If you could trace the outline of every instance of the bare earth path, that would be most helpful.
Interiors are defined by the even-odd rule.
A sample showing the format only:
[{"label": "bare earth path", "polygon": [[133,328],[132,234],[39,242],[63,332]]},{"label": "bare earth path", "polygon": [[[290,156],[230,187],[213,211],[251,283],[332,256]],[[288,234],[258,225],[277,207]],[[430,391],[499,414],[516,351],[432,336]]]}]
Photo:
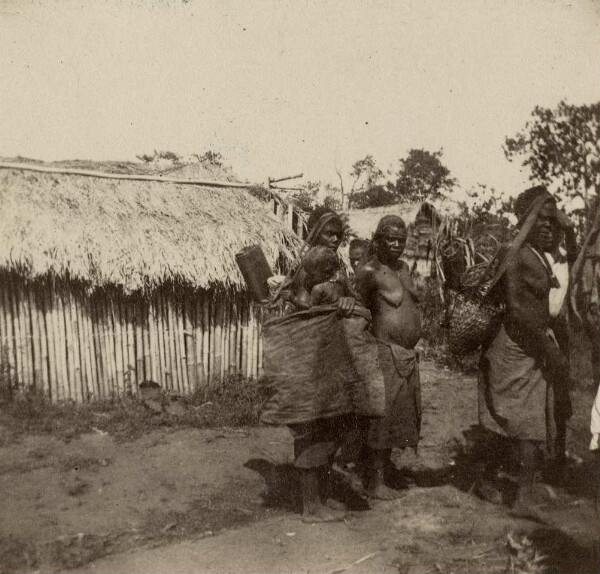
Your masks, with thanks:
[{"label": "bare earth path", "polygon": [[[463,432],[476,422],[476,380],[422,362],[424,420],[419,458],[410,453],[398,457],[397,464],[420,471],[422,477],[399,501],[375,504],[370,511],[352,511],[344,523],[305,526],[293,511],[283,508],[265,508],[259,495],[264,480],[255,472],[243,466],[248,459],[259,456],[285,461],[291,452],[291,440],[286,430],[269,428],[155,431],[138,440],[120,444],[97,432],[65,444],[48,437],[28,437],[19,444],[0,448],[0,487],[2,491],[0,522],[0,572],[21,570],[65,571],[69,568],[96,573],[231,572],[506,572],[511,562],[532,572],[593,572],[593,553],[600,539],[590,493],[553,491],[556,501],[550,512],[551,521],[545,525],[511,519],[506,507],[479,500],[470,489],[468,473],[459,480],[453,470],[460,465],[457,445],[465,444]],[[589,398],[585,394],[576,405],[572,448],[585,457],[585,424]],[[506,547],[509,533],[523,551]],[[537,566],[531,562],[535,551],[546,556]],[[30,564],[23,567],[23,552]]]}]

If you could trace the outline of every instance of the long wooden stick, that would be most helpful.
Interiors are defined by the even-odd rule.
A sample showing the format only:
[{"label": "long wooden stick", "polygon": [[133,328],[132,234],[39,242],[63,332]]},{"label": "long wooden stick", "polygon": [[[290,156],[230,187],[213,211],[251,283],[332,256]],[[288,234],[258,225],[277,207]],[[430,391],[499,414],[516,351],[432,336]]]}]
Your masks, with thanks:
[{"label": "long wooden stick", "polygon": [[156,176],[150,176],[126,174],[116,174],[90,170],[86,170],[48,167],[26,164],[6,162],[0,162],[0,169],[13,169],[25,171],[31,171],[56,174],[73,175],[106,179],[137,181],[146,181],[199,186],[227,188],[238,188],[245,189],[260,186],[257,184],[204,180],[194,180]]},{"label": "long wooden stick", "polygon": [[570,275],[570,282],[571,286],[570,295],[570,304],[572,312],[580,324],[583,322],[577,308],[577,293],[579,289],[579,282],[581,274],[583,270],[588,248],[593,241],[596,241],[600,226],[600,202],[599,202],[593,222],[586,236],[577,258],[572,268]]}]

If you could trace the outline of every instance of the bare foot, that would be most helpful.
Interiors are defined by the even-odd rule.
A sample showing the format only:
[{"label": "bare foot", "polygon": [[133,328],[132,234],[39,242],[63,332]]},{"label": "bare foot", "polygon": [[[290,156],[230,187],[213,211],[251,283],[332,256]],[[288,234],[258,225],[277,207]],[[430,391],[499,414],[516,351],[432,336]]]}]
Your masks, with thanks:
[{"label": "bare foot", "polygon": [[311,524],[315,523],[336,522],[343,521],[345,517],[345,512],[338,510],[334,510],[322,505],[318,505],[309,510],[305,509],[302,516],[302,522]]},{"label": "bare foot", "polygon": [[393,500],[398,499],[404,496],[404,493],[386,486],[382,484],[377,485],[377,486],[367,489],[367,497],[378,500]]}]

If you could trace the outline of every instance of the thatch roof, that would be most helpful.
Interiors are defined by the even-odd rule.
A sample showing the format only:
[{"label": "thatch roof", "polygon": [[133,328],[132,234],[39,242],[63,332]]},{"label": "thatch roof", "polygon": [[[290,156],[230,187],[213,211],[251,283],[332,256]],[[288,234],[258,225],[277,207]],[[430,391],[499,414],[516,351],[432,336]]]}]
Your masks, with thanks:
[{"label": "thatch roof", "polygon": [[434,208],[434,212],[442,218],[447,217],[454,217],[458,215],[458,208],[455,202],[443,199],[429,202],[421,202],[401,203],[382,207],[359,209],[352,209],[344,212],[348,217],[348,222],[351,232],[364,239],[370,239],[375,230],[380,219],[387,215],[395,215],[400,216],[409,227],[414,225],[418,215],[422,210],[424,205],[428,205]]},{"label": "thatch roof", "polygon": [[403,257],[407,259],[429,259],[432,254],[432,246],[435,242],[435,231],[442,220],[458,216],[458,208],[457,203],[444,199],[427,202],[417,202],[396,204],[382,207],[351,210],[346,211],[351,232],[358,237],[370,240],[380,219],[387,215],[396,215],[401,217],[407,225],[408,235]]},{"label": "thatch roof", "polygon": [[157,287],[165,282],[181,283],[197,288],[244,288],[244,283],[235,261],[235,254],[247,245],[260,244],[274,269],[278,260],[292,261],[300,240],[265,208],[264,204],[242,189],[109,179],[0,168],[0,269],[15,271],[30,279],[52,276],[81,281],[92,287],[120,286],[127,292]]}]

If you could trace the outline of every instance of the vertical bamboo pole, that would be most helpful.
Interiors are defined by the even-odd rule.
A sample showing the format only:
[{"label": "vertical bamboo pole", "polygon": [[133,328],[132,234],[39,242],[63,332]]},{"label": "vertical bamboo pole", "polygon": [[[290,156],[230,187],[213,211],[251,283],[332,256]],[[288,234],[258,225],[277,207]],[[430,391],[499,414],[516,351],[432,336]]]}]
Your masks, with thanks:
[{"label": "vertical bamboo pole", "polygon": [[229,293],[225,293],[222,300],[223,310],[223,357],[221,373],[221,377],[227,374],[229,369],[229,358],[230,350],[229,346],[230,340],[229,336],[230,320],[230,300]]},{"label": "vertical bamboo pole", "polygon": [[18,345],[21,367],[19,381],[20,385],[25,386],[29,385],[29,377],[26,347],[26,336],[22,319],[22,313],[20,296],[17,284],[16,283],[12,283],[11,288],[14,304],[14,318],[18,340]]},{"label": "vertical bamboo pole", "polygon": [[165,388],[170,388],[171,383],[170,381],[171,377],[170,364],[168,360],[168,355],[165,342],[164,317],[164,311],[161,298],[160,293],[155,293],[155,309],[157,329],[158,343],[163,379],[161,383]]},{"label": "vertical bamboo pole", "polygon": [[99,297],[95,296],[90,302],[92,338],[94,346],[99,393],[102,398],[107,398],[109,394],[108,390],[107,371],[103,350],[104,338],[102,324],[102,318],[100,308]]},{"label": "vertical bamboo pole", "polygon": [[76,293],[72,293],[72,307],[75,318],[74,329],[77,329],[77,334],[79,350],[79,356],[81,372],[82,388],[85,401],[90,401],[94,396],[93,384],[91,378],[91,370],[88,366],[88,356],[86,342],[87,339],[85,325],[82,310],[82,306],[81,297]]},{"label": "vertical bamboo pole", "polygon": [[135,349],[135,331],[133,325],[133,298],[130,297],[125,304],[125,314],[127,321],[127,368],[129,371],[129,375],[132,381],[132,385],[137,393],[139,389],[139,385],[142,381],[139,380],[137,376]]},{"label": "vertical bamboo pole", "polygon": [[69,399],[78,402],[75,380],[72,339],[72,334],[69,335],[71,328],[69,308],[68,295],[64,286],[60,290],[59,301],[60,311],[59,319],[61,323],[61,334],[63,338],[65,355],[66,370],[69,386]]},{"label": "vertical bamboo pole", "polygon": [[80,293],[73,293],[72,295],[74,308],[76,316],[76,322],[78,333],[80,356],[81,376],[84,395],[84,399],[87,401],[93,400],[94,395],[93,385],[91,377],[91,369],[88,368],[88,356],[86,344],[87,339],[83,311],[83,302]]},{"label": "vertical bamboo pole", "polygon": [[48,358],[49,368],[49,378],[50,392],[53,400],[60,400],[62,397],[60,389],[60,379],[61,377],[57,358],[59,353],[57,338],[57,333],[55,311],[52,293],[54,288],[49,286],[44,292],[45,308],[45,318],[47,337]]},{"label": "vertical bamboo pole", "polygon": [[78,318],[80,325],[81,340],[83,345],[82,349],[82,353],[84,360],[87,384],[88,392],[88,396],[94,399],[98,399],[99,395],[96,379],[94,375],[95,367],[94,359],[92,351],[93,347],[93,343],[90,339],[89,327],[88,323],[89,317],[89,312],[86,298],[82,295],[78,295],[77,300]]},{"label": "vertical bamboo pole", "polygon": [[29,305],[25,290],[22,286],[16,284],[15,289],[19,304],[19,318],[21,330],[21,335],[23,340],[24,358],[24,365],[25,385],[35,387],[33,360],[31,348],[31,341],[30,316]]},{"label": "vertical bamboo pole", "polygon": [[158,351],[157,330],[156,325],[155,308],[153,298],[149,298],[147,307],[148,311],[149,341],[151,364],[152,380],[160,384],[162,378],[161,374],[159,353]]},{"label": "vertical bamboo pole", "polygon": [[242,341],[242,325],[241,321],[242,317],[242,295],[238,293],[236,296],[235,318],[235,347],[236,351],[235,362],[235,373],[241,373],[241,363]]},{"label": "vertical bamboo pole", "polygon": [[116,366],[116,378],[118,393],[121,396],[125,394],[124,375],[124,368],[123,355],[122,340],[121,317],[120,317],[118,301],[115,297],[110,297],[109,302],[110,316],[112,331],[113,344],[111,347],[112,351],[113,349]]},{"label": "vertical bamboo pole", "polygon": [[37,390],[44,391],[42,377],[41,352],[41,345],[39,335],[39,331],[37,311],[37,307],[35,304],[33,289],[33,285],[28,285],[22,290],[23,296],[26,301],[29,314],[28,321],[30,325],[30,335],[31,337],[30,346],[32,357],[32,380]]},{"label": "vertical bamboo pole", "polygon": [[177,379],[176,362],[174,356],[174,352],[171,325],[169,320],[170,316],[168,295],[164,293],[162,295],[163,319],[163,324],[165,340],[165,351],[168,358],[169,367],[171,380],[170,389],[177,390],[178,381]]},{"label": "vertical bamboo pole", "polygon": [[196,332],[194,328],[194,324],[192,311],[194,303],[193,296],[190,294],[186,299],[182,307],[183,315],[183,326],[185,349],[186,365],[186,369],[188,384],[188,392],[192,393],[198,388],[196,369]]},{"label": "vertical bamboo pole", "polygon": [[123,375],[123,389],[125,395],[132,393],[134,385],[129,369],[127,337],[126,304],[120,295],[114,299],[114,304],[118,318],[119,330],[119,335]]},{"label": "vertical bamboo pole", "polygon": [[17,382],[17,359],[15,349],[15,335],[12,318],[12,312],[8,290],[8,281],[5,281],[2,290],[2,301],[4,308],[7,344],[8,346],[8,367],[9,379],[12,386]]},{"label": "vertical bamboo pole", "polygon": [[210,328],[210,293],[204,290],[202,297],[202,316],[203,342],[202,355],[204,378],[204,382],[207,391],[210,384],[210,364],[212,359],[210,354],[212,334]]},{"label": "vertical bamboo pole", "polygon": [[16,375],[15,380],[18,385],[22,385],[24,376],[23,374],[22,343],[20,325],[18,320],[19,310],[14,289],[13,280],[9,279],[7,283],[8,293],[10,301],[11,317],[11,321],[13,330],[15,355]]},{"label": "vertical bamboo pole", "polygon": [[248,371],[247,376],[252,378],[254,370],[254,356],[253,352],[254,344],[254,325],[252,309],[252,305],[249,301],[248,308]]},{"label": "vertical bamboo pole", "polygon": [[1,354],[2,360],[6,364],[2,364],[3,370],[6,374],[9,384],[12,389],[11,366],[10,368],[11,360],[11,354],[9,342],[10,336],[7,324],[7,312],[3,296],[4,288],[2,288],[0,295],[0,321],[2,332],[2,349],[1,347],[2,355]]},{"label": "vertical bamboo pole", "polygon": [[114,337],[112,337],[112,333],[110,313],[110,305],[107,293],[103,293],[100,301],[102,317],[103,347],[104,360],[107,370],[107,384],[109,396],[117,395],[116,376],[116,369],[114,355]]},{"label": "vertical bamboo pole", "polygon": [[63,377],[62,385],[65,390],[65,398],[75,400],[70,377],[68,361],[67,340],[64,308],[63,293],[61,288],[55,290],[55,298],[59,331],[59,360],[61,364],[61,369]]},{"label": "vertical bamboo pole", "polygon": [[246,376],[248,376],[249,369],[248,366],[248,353],[249,331],[249,327],[248,306],[245,297],[243,301],[242,314],[242,340],[241,363],[241,372]]},{"label": "vertical bamboo pole", "polygon": [[215,325],[214,329],[215,337],[215,347],[214,358],[215,356],[213,375],[220,382],[222,379],[222,347],[223,317],[222,300],[216,293],[213,298],[214,304],[214,315]]},{"label": "vertical bamboo pole", "polygon": [[188,356],[186,350],[187,346],[186,342],[185,327],[185,312],[184,297],[182,296],[178,303],[176,300],[177,318],[177,328],[180,350],[180,362],[183,385],[185,393],[189,394],[191,390],[190,384],[191,384],[188,374],[188,370],[187,366],[188,362]]},{"label": "vertical bamboo pole", "polygon": [[[10,372],[8,355],[7,329],[6,324],[6,317],[5,310],[1,295],[0,296],[0,335],[1,347],[0,349],[1,353],[0,357],[2,361],[2,368],[6,373],[8,380],[9,384],[11,383],[10,378]],[[6,364],[3,364],[6,358]]]},{"label": "vertical bamboo pole", "polygon": [[168,332],[168,336],[171,362],[173,377],[173,388],[180,394],[182,390],[181,385],[181,379],[179,371],[179,366],[178,355],[176,346],[175,325],[173,307],[173,295],[171,292],[165,299],[165,304],[167,312]]},{"label": "vertical bamboo pole", "polygon": [[139,297],[136,297],[134,302],[135,322],[135,346],[136,362],[135,366],[136,370],[136,379],[139,384],[145,380],[144,369],[143,343],[141,319],[141,309]]},{"label": "vertical bamboo pole", "polygon": [[70,347],[71,351],[69,359],[72,366],[72,379],[75,392],[75,400],[80,403],[84,401],[84,396],[87,400],[87,393],[84,389],[84,381],[82,376],[81,359],[81,353],[79,343],[79,337],[76,312],[74,306],[72,293],[66,290],[65,303],[65,319],[67,322],[67,332],[70,339]]},{"label": "vertical bamboo pole", "polygon": [[250,303],[249,308],[251,328],[251,346],[249,350],[251,357],[251,368],[249,376],[253,378],[256,376],[257,362],[257,354],[256,352],[257,342],[256,319],[254,311],[253,305],[254,304]]},{"label": "vertical bamboo pole", "polygon": [[258,360],[257,375],[258,377],[262,376],[263,372],[263,339],[262,335],[263,319],[263,309],[260,305],[257,309],[257,334],[258,346],[257,350],[258,356]]},{"label": "vertical bamboo pole", "polygon": [[42,383],[45,395],[52,400],[52,396],[50,382],[50,370],[48,348],[48,336],[46,320],[45,305],[43,294],[40,291],[38,286],[33,292],[38,320],[39,339],[40,347],[40,354],[42,370]]},{"label": "vertical bamboo pole", "polygon": [[203,360],[203,319],[202,296],[201,291],[196,291],[194,299],[195,307],[195,321],[194,325],[195,343],[195,359],[196,379],[197,389],[205,386],[205,376]]},{"label": "vertical bamboo pole", "polygon": [[98,369],[98,357],[96,349],[96,343],[94,333],[94,328],[92,308],[92,303],[89,297],[85,296],[82,299],[82,310],[84,321],[84,326],[86,333],[86,340],[88,367],[91,374],[91,378],[93,386],[94,397],[98,400],[102,395]]},{"label": "vertical bamboo pole", "polygon": [[209,352],[210,370],[209,384],[212,386],[218,377],[219,367],[218,368],[219,360],[218,355],[219,341],[217,319],[217,299],[213,290],[210,295],[209,318],[210,342]]},{"label": "vertical bamboo pole", "polygon": [[149,323],[149,317],[148,306],[145,300],[141,299],[140,303],[142,326],[142,339],[144,351],[144,371],[146,380],[154,380],[153,376],[150,344]]},{"label": "vertical bamboo pole", "polygon": [[233,292],[231,301],[230,324],[230,348],[229,371],[232,374],[236,373],[237,369],[237,357],[238,353],[237,342],[238,307],[237,302],[238,294]]}]

